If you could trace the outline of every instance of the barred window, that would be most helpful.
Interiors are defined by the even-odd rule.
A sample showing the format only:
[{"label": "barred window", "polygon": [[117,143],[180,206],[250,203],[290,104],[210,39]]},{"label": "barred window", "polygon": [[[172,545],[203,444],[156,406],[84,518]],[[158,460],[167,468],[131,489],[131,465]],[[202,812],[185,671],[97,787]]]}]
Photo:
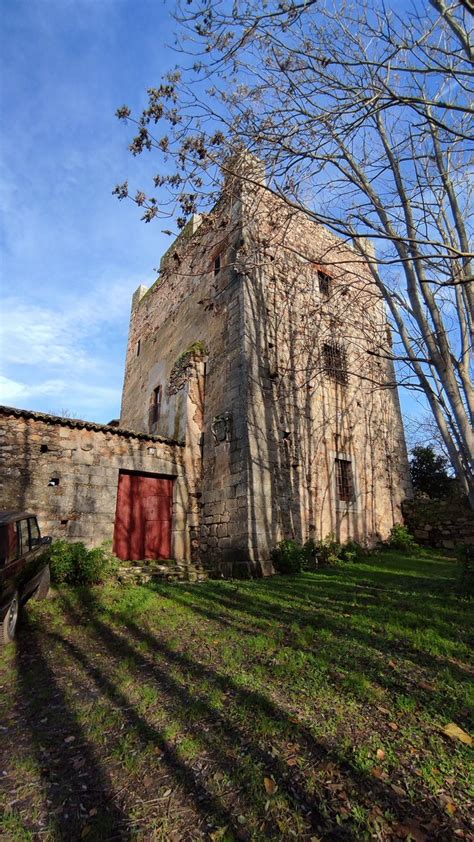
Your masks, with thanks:
[{"label": "barred window", "polygon": [[335,459],[336,475],[336,491],[337,499],[342,502],[350,502],[354,500],[354,487],[352,465],[351,460],[341,459]]},{"label": "barred window", "polygon": [[330,294],[331,290],[331,286],[332,280],[330,276],[324,272],[319,269],[317,273],[318,277],[319,290],[321,297],[328,298]]},{"label": "barred window", "polygon": [[346,385],[348,381],[347,364],[347,354],[345,349],[340,345],[336,343],[325,343],[323,346],[323,359],[325,374],[336,382],[342,385]]}]

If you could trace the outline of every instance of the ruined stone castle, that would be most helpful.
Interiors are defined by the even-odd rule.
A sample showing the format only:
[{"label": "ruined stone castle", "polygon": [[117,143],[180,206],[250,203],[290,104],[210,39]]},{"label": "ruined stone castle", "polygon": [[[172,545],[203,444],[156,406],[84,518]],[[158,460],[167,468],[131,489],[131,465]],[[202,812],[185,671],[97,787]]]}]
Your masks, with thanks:
[{"label": "ruined stone castle", "polygon": [[330,533],[368,543],[387,535],[394,523],[402,520],[401,504],[409,490],[409,475],[401,416],[390,353],[390,336],[384,307],[368,266],[356,249],[266,189],[260,165],[254,161],[250,179],[228,178],[217,206],[206,218],[193,217],[161,260],[159,279],[148,289],[141,285],[133,296],[120,422],[114,427],[2,408],[4,469],[0,506],[38,510],[47,532],[93,543],[112,537],[118,555],[129,558],[166,557],[198,560],[211,570],[227,575],[271,572],[270,551],[282,538],[323,538]]}]

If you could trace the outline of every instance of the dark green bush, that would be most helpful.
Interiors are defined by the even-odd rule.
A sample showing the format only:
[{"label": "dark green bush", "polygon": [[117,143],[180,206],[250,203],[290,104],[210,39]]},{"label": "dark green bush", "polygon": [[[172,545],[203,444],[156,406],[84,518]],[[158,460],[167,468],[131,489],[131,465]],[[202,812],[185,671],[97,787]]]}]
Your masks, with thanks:
[{"label": "dark green bush", "polygon": [[474,597],[474,545],[463,544],[458,547],[456,552],[458,559],[458,571],[457,590],[461,596],[470,597]]},{"label": "dark green bush", "polygon": [[360,560],[368,551],[355,541],[350,538],[345,544],[341,544],[332,532],[324,540],[318,541],[311,539],[307,540],[304,545],[292,539],[281,541],[272,552],[272,561],[277,572],[295,575],[302,570],[313,571],[321,567],[334,565],[344,562],[348,563]]},{"label": "dark green bush", "polygon": [[399,550],[403,552],[408,552],[416,549],[417,545],[413,536],[406,527],[398,523],[396,523],[392,528],[388,539],[386,543],[389,548]]},{"label": "dark green bush", "polygon": [[329,566],[339,563],[342,549],[342,545],[336,537],[334,533],[330,533],[321,541],[317,542],[316,554],[318,566]]},{"label": "dark green bush", "polygon": [[296,575],[300,573],[305,563],[306,556],[303,546],[296,541],[291,539],[284,539],[272,551],[271,556],[274,567],[277,572],[288,575]]},{"label": "dark green bush", "polygon": [[349,563],[360,561],[368,554],[368,550],[362,546],[356,541],[352,539],[349,539],[342,545],[339,557],[342,561]]},{"label": "dark green bush", "polygon": [[50,566],[52,582],[58,583],[91,585],[100,583],[113,574],[116,566],[116,560],[109,550],[103,546],[88,550],[82,542],[70,543],[64,540],[58,540],[53,543],[47,553]]},{"label": "dark green bush", "polygon": [[317,558],[317,550],[318,546],[317,542],[312,539],[308,539],[303,546],[303,551],[304,555],[303,562],[302,566],[303,570],[311,571],[317,569],[318,565]]}]

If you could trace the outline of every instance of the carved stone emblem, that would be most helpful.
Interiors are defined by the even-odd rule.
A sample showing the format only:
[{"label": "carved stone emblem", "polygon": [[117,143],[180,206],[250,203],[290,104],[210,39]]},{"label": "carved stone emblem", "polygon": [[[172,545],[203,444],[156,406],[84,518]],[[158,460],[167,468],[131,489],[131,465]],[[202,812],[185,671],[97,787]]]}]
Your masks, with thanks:
[{"label": "carved stone emblem", "polygon": [[230,412],[214,417],[211,429],[215,445],[225,441],[230,441],[231,435],[231,416]]}]

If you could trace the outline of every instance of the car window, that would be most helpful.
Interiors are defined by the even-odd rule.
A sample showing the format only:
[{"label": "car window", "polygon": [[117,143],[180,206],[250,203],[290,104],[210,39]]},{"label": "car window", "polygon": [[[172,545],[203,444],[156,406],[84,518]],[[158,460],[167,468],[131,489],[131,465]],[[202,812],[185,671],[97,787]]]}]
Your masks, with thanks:
[{"label": "car window", "polygon": [[8,561],[13,561],[18,557],[19,553],[19,542],[18,527],[17,523],[8,524]]},{"label": "car window", "polygon": [[18,526],[21,540],[21,554],[23,555],[28,552],[30,548],[29,541],[28,520],[22,520],[18,522]]},{"label": "car window", "polygon": [[2,527],[1,551],[2,559],[8,563],[14,561],[19,555],[19,545],[17,523],[13,522]]},{"label": "car window", "polygon": [[36,518],[29,518],[30,534],[30,543],[31,549],[41,544],[40,530],[39,529]]}]

